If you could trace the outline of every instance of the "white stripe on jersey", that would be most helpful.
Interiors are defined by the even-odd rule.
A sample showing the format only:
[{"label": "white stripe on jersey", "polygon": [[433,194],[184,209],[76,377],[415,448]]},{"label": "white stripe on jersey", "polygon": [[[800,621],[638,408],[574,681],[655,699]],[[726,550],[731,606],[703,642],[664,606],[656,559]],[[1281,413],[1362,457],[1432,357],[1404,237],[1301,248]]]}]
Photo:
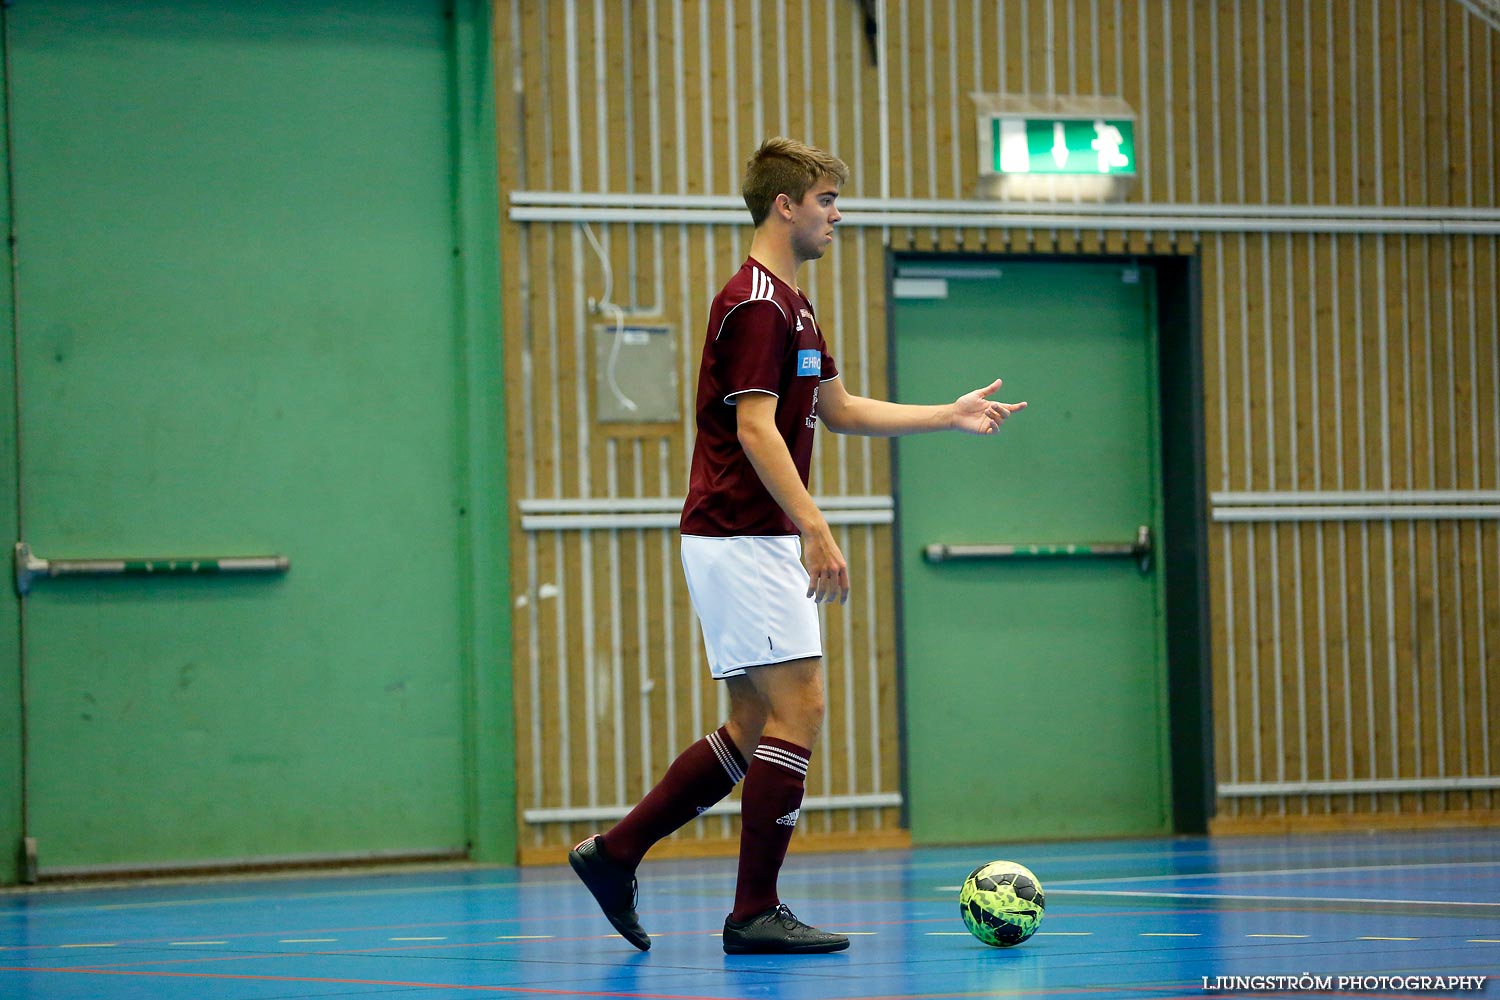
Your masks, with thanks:
[{"label": "white stripe on jersey", "polygon": [[786,312],[774,296],[774,286],[770,277],[758,268],[751,267],[752,285],[751,294],[746,299],[732,307],[727,311],[719,329],[715,334],[715,341],[721,336],[723,328],[731,314],[742,305],[758,301],[770,301],[786,318]]}]

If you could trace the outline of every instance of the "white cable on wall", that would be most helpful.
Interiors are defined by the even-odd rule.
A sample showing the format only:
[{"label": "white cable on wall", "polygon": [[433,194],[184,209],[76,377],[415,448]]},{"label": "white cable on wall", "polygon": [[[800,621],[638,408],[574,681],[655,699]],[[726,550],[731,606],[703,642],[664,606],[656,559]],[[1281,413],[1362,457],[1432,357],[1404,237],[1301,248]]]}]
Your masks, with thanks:
[{"label": "white cable on wall", "polygon": [[591,298],[588,305],[592,311],[607,311],[615,317],[615,324],[605,374],[606,384],[618,403],[628,411],[634,412],[639,408],[635,401],[626,395],[616,379],[619,354],[623,342],[624,310],[612,300],[613,286],[613,270],[607,255],[589,223],[581,221],[579,224],[600,261],[604,282],[603,294],[596,300]]}]

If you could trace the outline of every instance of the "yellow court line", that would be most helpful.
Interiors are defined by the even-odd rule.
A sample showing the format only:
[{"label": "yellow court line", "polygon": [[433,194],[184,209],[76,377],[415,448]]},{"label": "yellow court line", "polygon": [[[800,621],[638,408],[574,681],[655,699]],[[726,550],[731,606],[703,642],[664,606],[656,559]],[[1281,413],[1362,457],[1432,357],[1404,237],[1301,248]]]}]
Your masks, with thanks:
[{"label": "yellow court line", "polygon": [[58,947],[68,949],[110,948],[118,947],[117,943],[79,943],[77,944],[63,944]]}]

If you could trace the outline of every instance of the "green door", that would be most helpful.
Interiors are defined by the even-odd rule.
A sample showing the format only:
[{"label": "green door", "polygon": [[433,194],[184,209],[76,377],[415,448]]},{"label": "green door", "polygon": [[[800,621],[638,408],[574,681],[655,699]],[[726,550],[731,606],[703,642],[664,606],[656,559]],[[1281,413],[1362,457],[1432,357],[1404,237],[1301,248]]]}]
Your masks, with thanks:
[{"label": "green door", "polygon": [[38,579],[23,601],[27,835],[36,839],[42,872],[285,858],[462,853],[466,838],[458,487],[459,437],[450,25],[440,0],[298,2],[19,0],[9,5],[19,356],[22,538],[41,559],[285,554],[291,565],[285,576],[152,579]]},{"label": "green door", "polygon": [[1171,829],[1162,597],[1158,568],[1127,556],[929,557],[928,546],[1131,544],[1142,527],[1159,534],[1160,504],[1153,274],[1148,268],[1110,263],[908,263],[899,265],[893,291],[895,379],[900,400],[943,400],[998,377],[1006,379],[999,398],[1031,404],[992,439],[931,434],[898,441],[897,498],[909,815],[913,839],[922,844],[1149,834]]}]

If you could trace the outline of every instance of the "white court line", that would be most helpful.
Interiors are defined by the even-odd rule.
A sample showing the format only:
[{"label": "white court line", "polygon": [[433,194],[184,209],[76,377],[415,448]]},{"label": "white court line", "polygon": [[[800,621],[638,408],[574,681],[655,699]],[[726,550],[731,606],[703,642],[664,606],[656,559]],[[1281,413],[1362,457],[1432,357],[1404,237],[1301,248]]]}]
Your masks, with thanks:
[{"label": "white court line", "polygon": [[393,942],[419,942],[442,941],[447,940],[447,937],[435,936],[416,936],[414,937],[392,937],[388,939]]},{"label": "white court line", "polygon": [[[524,887],[543,887],[553,885],[577,885],[574,876],[523,883],[518,882],[472,885],[416,886],[373,889],[331,890],[290,893],[277,899],[294,900],[472,892],[518,891]],[[231,903],[264,901],[265,896],[241,895],[171,900],[158,900],[87,906],[68,906],[49,909],[45,915],[49,917],[82,913],[198,906],[219,906]],[[1204,849],[1187,851],[1173,850],[1102,854],[1065,854],[1040,860],[1037,865],[1058,865],[1075,861],[1099,862],[1121,860],[1132,861],[1213,857],[1217,851]],[[1420,865],[1392,865],[1361,868],[1300,869],[1170,876],[1147,876],[1112,879],[1073,880],[1062,884],[1076,884],[1216,876],[1220,877],[1348,871],[1405,870],[1426,867],[1456,867],[1466,863]],[[901,864],[872,865],[861,869],[862,874],[956,868],[962,864],[946,860]],[[736,873],[730,870],[719,874],[702,872],[653,875],[653,884],[721,878],[732,880]],[[844,873],[847,867],[812,866],[795,870],[798,878]],[[1359,845],[1342,847],[1346,853],[1389,852],[1389,845]],[[21,919],[35,920],[43,914],[8,911],[0,913],[0,920]],[[1241,858],[1284,853],[1280,847],[1240,851]],[[1,899],[10,893],[0,893]]]},{"label": "white court line", "polygon": [[288,944],[315,943],[333,943],[338,940],[334,938],[303,938],[299,939],[280,939],[277,943]]},{"label": "white court line", "polygon": [[60,948],[69,949],[111,948],[117,947],[117,943],[79,943],[75,944],[64,944],[59,946]]},{"label": "white court line", "polygon": [[[480,884],[433,885],[356,890],[334,890],[290,893],[273,897],[278,900],[308,900],[470,892],[511,891],[541,885],[569,885],[570,879],[560,878],[548,881]],[[263,895],[242,895],[238,896],[204,897],[189,899],[159,900],[91,906],[58,907],[47,911],[46,916],[64,916],[70,913],[153,909],[198,906],[222,906],[227,904],[263,902],[267,897]],[[28,915],[34,920],[37,914],[27,914],[23,911],[0,913],[0,920]],[[1,898],[10,893],[0,893]],[[570,882],[577,883],[576,876]],[[728,873],[733,878],[735,872]]]},{"label": "white court line", "polygon": [[1073,886],[1097,883],[1123,883],[1215,878],[1219,879],[1343,873],[1350,872],[1380,872],[1443,868],[1491,868],[1500,867],[1500,862],[1453,862],[1370,866],[1347,866],[1293,869],[1190,873],[1167,875],[1150,875],[1112,878],[1080,879],[1045,882],[1051,886]]},{"label": "white court line", "polygon": [[[1074,862],[1130,861],[1162,859],[1181,860],[1192,858],[1217,858],[1222,853],[1217,849],[1205,849],[1102,853],[1098,854],[1072,853],[1037,859],[1037,865],[1056,865]],[[961,867],[961,863],[945,860],[917,862],[906,866],[894,865],[871,866],[867,871],[906,870],[917,871],[936,868],[950,868]],[[1389,853],[1395,850],[1389,845],[1372,844],[1368,845],[1340,845],[1340,852],[1346,854]],[[1269,847],[1235,852],[1239,861],[1262,856],[1283,856],[1287,852],[1280,848]],[[1012,854],[1024,853],[1035,845],[1002,845],[998,850],[1011,850]],[[823,868],[808,868],[803,873],[812,874],[829,874],[843,869]],[[1477,838],[1464,837],[1458,842],[1458,846],[1465,846]],[[1389,867],[1401,869],[1419,866],[1397,865]],[[1434,866],[1444,866],[1441,862]]]},{"label": "white court line", "polygon": [[230,942],[226,940],[203,940],[201,941],[182,941],[170,942],[171,946],[189,946],[212,945],[226,945]]},{"label": "white court line", "polygon": [[1309,937],[1309,935],[1303,934],[1286,934],[1264,933],[1246,934],[1246,938],[1265,938],[1288,939],[1304,939]]},{"label": "white court line", "polygon": [[1403,941],[1407,942],[1420,940],[1419,938],[1411,937],[1394,937],[1372,936],[1363,936],[1356,939],[1367,941],[1383,941],[1392,942]]},{"label": "white court line", "polygon": [[538,940],[551,939],[555,935],[500,935],[495,940]]},{"label": "white court line", "polygon": [[1500,908],[1500,903],[1453,901],[1306,896],[1166,892],[1158,892],[1123,890],[1055,890],[1055,895],[1085,895],[1142,898],[1165,898],[1191,900],[1233,900],[1263,902],[1286,902],[1411,905],[1418,906],[1450,906],[1492,908]]},{"label": "white court line", "polygon": [[1202,936],[1198,933],[1168,932],[1143,932],[1138,935],[1144,937],[1188,938]]}]

